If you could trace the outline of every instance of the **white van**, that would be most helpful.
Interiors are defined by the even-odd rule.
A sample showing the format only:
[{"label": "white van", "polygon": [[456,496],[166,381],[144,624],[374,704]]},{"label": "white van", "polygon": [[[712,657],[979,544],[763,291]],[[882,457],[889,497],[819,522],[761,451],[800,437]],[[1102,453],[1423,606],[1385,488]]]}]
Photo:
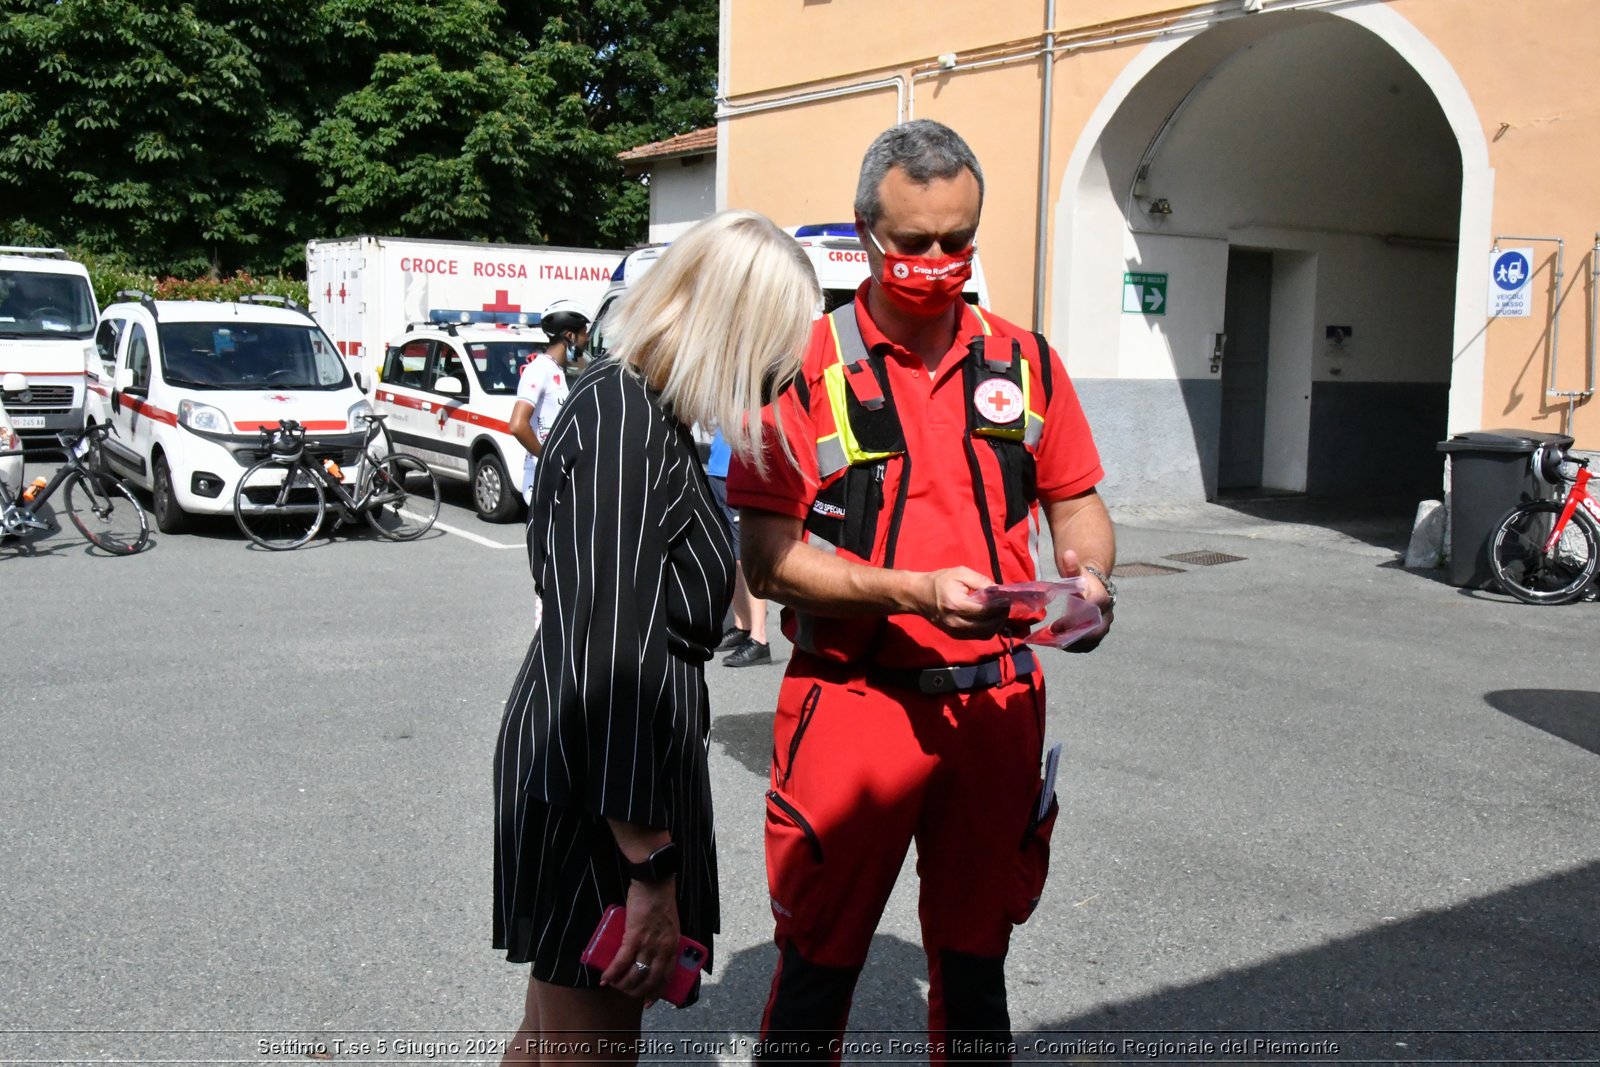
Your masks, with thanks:
[{"label": "white van", "polygon": [[118,432],[103,443],[103,455],[116,474],[151,493],[158,528],[165,533],[182,532],[193,514],[231,514],[237,482],[246,469],[263,457],[261,432],[291,418],[305,426],[307,453],[318,459],[331,458],[342,467],[353,468],[359,460],[373,409],[354,383],[337,348],[308,313],[294,302],[271,296],[247,296],[237,302],[157,301],[143,294],[121,294],[135,298],[110,305],[101,317],[106,338],[112,339],[112,362],[101,365],[101,380],[115,383],[106,396],[108,416]]},{"label": "white van", "polygon": [[26,392],[8,394],[3,402],[12,426],[26,443],[56,447],[56,432],[83,429],[88,386],[101,365],[94,342],[98,307],[86,267],[68,257],[63,249],[0,246],[0,374],[21,373],[27,380]]},{"label": "white van", "polygon": [[[869,270],[868,257],[852,223],[801,224],[785,229],[799,244],[812,264],[823,292],[823,314],[851,301],[861,283],[867,279]],[[611,273],[611,282],[600,303],[591,332],[590,351],[597,357],[605,354],[607,321],[630,282],[635,282],[666,252],[666,243],[641,247],[629,252]],[[988,293],[980,258],[975,254],[971,276],[963,290],[963,298],[968,302],[988,307]]]},{"label": "white van", "polygon": [[527,450],[509,431],[521,370],[550,343],[543,331],[521,323],[418,323],[390,342],[373,399],[397,451],[410,453],[425,462],[438,477],[470,483],[476,513],[487,522],[509,522],[521,513],[523,502],[519,486]]},{"label": "white van", "polygon": [[610,281],[592,320],[588,351],[592,359],[597,359],[606,356],[606,324],[630,282],[635,282],[657,262],[669,246],[662,243],[637,248],[627,253],[611,272]]},{"label": "white van", "polygon": [[[823,293],[825,314],[853,299],[860,284],[869,276],[868,258],[852,222],[809,224],[786,228],[806,252],[816,271]],[[963,298],[968,302],[988,307],[988,293],[979,256],[974,255],[971,277],[963,289]]]}]

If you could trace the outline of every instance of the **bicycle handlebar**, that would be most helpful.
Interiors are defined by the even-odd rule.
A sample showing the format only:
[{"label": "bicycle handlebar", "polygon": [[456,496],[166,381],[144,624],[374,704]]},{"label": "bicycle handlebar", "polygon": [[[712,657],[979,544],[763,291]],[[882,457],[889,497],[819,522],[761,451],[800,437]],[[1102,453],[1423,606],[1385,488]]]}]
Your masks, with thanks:
[{"label": "bicycle handlebar", "polygon": [[82,440],[93,437],[101,439],[116,433],[115,424],[110,422],[104,422],[87,426],[79,433],[57,432],[56,436],[59,443],[65,448],[71,448]]},{"label": "bicycle handlebar", "polygon": [[262,426],[259,431],[263,441],[270,443],[278,434],[303,437],[305,432],[303,426],[298,421],[290,419],[284,419],[279,421],[277,428]]}]

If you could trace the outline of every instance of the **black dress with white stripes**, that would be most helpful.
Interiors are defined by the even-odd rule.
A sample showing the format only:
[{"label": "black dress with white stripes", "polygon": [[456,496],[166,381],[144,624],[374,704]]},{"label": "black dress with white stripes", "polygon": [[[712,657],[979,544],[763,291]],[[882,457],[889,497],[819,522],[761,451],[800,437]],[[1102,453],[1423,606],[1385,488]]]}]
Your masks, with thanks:
[{"label": "black dress with white stripes", "polygon": [[710,948],[719,918],[708,757],[709,709],[703,674],[731,600],[733,564],[730,536],[703,474],[693,440],[637,375],[610,361],[582,375],[548,435],[537,471],[528,530],[530,559],[544,614],[506,705],[495,763],[494,945],[512,962],[531,962],[534,978],[568,986],[595,985],[600,975],[578,961],[606,906],[625,902],[627,879],[607,818],[669,830],[683,857],[677,883],[681,931]]}]

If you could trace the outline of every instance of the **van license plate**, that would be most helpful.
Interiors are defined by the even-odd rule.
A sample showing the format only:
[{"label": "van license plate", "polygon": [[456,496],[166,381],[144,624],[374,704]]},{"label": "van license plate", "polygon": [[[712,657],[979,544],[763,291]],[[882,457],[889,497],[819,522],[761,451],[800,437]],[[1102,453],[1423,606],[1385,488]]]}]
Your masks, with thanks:
[{"label": "van license plate", "polygon": [[14,429],[45,429],[46,420],[44,416],[18,416],[10,416],[10,421]]}]

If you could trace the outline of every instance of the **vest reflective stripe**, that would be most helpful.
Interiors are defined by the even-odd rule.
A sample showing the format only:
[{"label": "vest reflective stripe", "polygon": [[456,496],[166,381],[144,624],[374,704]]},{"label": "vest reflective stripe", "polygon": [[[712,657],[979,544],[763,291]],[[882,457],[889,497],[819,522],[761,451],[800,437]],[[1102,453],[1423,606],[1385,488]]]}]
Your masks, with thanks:
[{"label": "vest reflective stripe", "polygon": [[870,354],[860,330],[855,314],[853,302],[840,306],[827,316],[840,363],[851,364],[867,359]]},{"label": "vest reflective stripe", "polygon": [[819,476],[823,481],[851,464],[845,446],[838,433],[834,433],[817,441],[817,457]]},{"label": "vest reflective stripe", "polygon": [[1022,439],[1024,444],[1031,448],[1035,448],[1041,439],[1044,426],[1044,420],[1042,415],[1033,411],[1030,406],[1026,414],[1026,427]]},{"label": "vest reflective stripe", "polygon": [[[818,440],[817,453],[819,476],[824,479],[851,465],[874,462],[900,455],[898,451],[874,452],[864,449],[854,434],[849,418],[847,404],[850,388],[845,376],[852,365],[869,360],[869,353],[851,304],[842,305],[828,316],[838,361],[824,367],[823,378],[836,432]],[[874,373],[869,362],[860,373]]]}]

